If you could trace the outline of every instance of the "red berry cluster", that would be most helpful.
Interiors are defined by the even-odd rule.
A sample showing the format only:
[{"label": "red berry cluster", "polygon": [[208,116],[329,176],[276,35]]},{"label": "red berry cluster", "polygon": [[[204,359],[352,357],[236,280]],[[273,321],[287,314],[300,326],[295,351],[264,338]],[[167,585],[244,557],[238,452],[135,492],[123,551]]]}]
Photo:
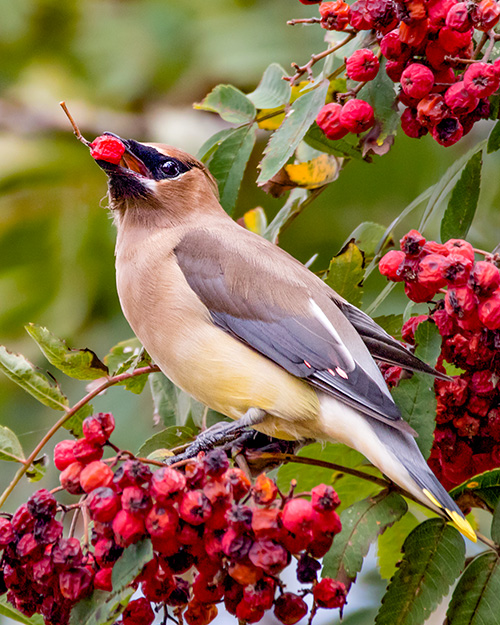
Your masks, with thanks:
[{"label": "red berry cluster", "polygon": [[[441,353],[437,368],[445,373],[444,362],[450,363],[464,371],[450,381],[435,380],[437,403],[436,426],[433,446],[429,463],[446,488],[451,488],[476,474],[500,466],[500,315],[500,275],[497,256],[486,255],[484,260],[475,260],[475,251],[469,243],[460,239],[452,239],[443,244],[427,240],[413,229],[401,241],[401,251],[389,251],[381,260],[379,266],[381,273],[394,281],[404,281],[407,296],[414,302],[430,302],[439,292],[445,295],[432,306],[429,314],[410,318],[403,326],[403,339],[413,345],[416,327],[428,318],[435,323],[442,338]],[[398,368],[390,367],[384,373],[394,384],[399,372]]]},{"label": "red berry cluster", "polygon": [[[450,146],[467,134],[478,120],[486,118],[490,115],[489,97],[498,90],[500,83],[500,60],[489,62],[491,50],[479,59],[484,41],[476,46],[473,38],[475,30],[483,34],[489,32],[500,19],[500,4],[495,0],[481,0],[477,2],[458,2],[454,0],[356,0],[350,5],[341,0],[320,3],[319,9],[321,26],[328,30],[342,31],[348,27],[355,31],[374,31],[378,42],[377,55],[370,49],[356,50],[346,61],[346,73],[349,78],[362,83],[373,80],[379,71],[379,55],[386,59],[385,70],[390,79],[401,86],[397,100],[405,107],[401,117],[402,130],[410,137],[418,138],[430,132],[433,138],[443,146]],[[371,106],[361,100],[349,100],[343,108],[340,104],[327,104],[317,117],[317,122],[329,139],[339,139],[349,132],[359,133],[371,127],[374,122]],[[355,107],[344,112],[345,106],[354,107],[353,102],[360,102]]]},{"label": "red berry cluster", "polygon": [[[223,602],[227,610],[242,622],[257,623],[272,607],[276,617],[286,625],[293,625],[309,612],[304,596],[313,594],[312,618],[318,608],[342,608],[346,600],[346,589],[342,583],[329,578],[317,581],[321,558],[330,549],[334,537],[341,529],[340,519],[335,510],[340,502],[332,486],[320,484],[309,493],[282,495],[273,480],[261,473],[253,485],[243,471],[231,466],[224,450],[213,450],[177,467],[162,467],[153,472],[147,463],[132,457],[123,460],[125,452],[104,462],[101,458],[115,423],[112,415],[101,413],[86,419],[83,424],[84,439],[63,441],[55,447],[54,459],[63,489],[83,496],[72,508],[83,509],[93,522],[92,535],[81,542],[73,537],[63,538],[63,526],[55,515],[69,508],[58,505],[53,495],[45,490],[38,491],[9,518],[0,518],[0,593],[8,592],[7,599],[25,615],[41,614],[49,625],[67,624],[72,606],[95,589],[111,592],[113,567],[126,547],[146,538],[151,539],[154,555],[131,585],[142,591],[143,597],[130,602],[122,617],[122,625],[152,625],[157,609],[170,607],[190,625],[207,625],[217,616],[217,603]],[[279,575],[290,563],[293,554],[298,560],[297,579],[304,586],[298,594],[285,592]],[[189,571],[191,583],[184,578]]]}]

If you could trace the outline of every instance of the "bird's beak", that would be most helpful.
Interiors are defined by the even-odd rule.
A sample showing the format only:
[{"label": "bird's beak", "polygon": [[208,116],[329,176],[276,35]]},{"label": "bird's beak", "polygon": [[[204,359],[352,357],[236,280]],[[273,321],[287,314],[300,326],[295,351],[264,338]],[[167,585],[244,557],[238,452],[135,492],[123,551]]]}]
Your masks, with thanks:
[{"label": "bird's beak", "polygon": [[128,140],[124,139],[113,133],[106,131],[102,135],[111,136],[121,142],[125,149],[119,163],[115,164],[102,159],[96,158],[96,162],[105,172],[108,176],[112,177],[113,175],[126,176],[128,175],[136,177],[138,176],[144,178],[153,179],[153,175],[144,163],[132,150],[131,144]]}]

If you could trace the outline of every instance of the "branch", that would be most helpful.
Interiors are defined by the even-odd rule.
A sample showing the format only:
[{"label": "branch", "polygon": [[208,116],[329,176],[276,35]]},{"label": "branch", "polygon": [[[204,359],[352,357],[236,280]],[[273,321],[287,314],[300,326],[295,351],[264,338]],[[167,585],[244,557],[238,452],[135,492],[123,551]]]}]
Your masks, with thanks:
[{"label": "branch", "polygon": [[148,365],[148,366],[137,369],[129,373],[123,373],[110,378],[90,392],[65,413],[50,429],[31,453],[23,465],[17,472],[9,485],[5,490],[0,497],[0,510],[5,502],[21,479],[26,473],[31,465],[45,445],[64,424],[68,420],[78,412],[82,407],[88,403],[95,397],[110,387],[137,376],[160,371],[158,365]]}]

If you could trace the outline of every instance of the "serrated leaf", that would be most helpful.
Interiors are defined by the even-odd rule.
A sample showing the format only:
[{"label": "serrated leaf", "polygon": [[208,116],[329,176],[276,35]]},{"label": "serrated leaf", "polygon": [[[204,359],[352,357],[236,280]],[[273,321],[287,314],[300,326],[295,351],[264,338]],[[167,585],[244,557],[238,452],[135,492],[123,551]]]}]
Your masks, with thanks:
[{"label": "serrated leaf", "polygon": [[110,625],[115,622],[136,590],[129,586],[141,571],[145,564],[153,558],[153,550],[150,539],[145,539],[127,547],[121,556],[113,566],[112,579],[113,590],[110,592],[94,591],[91,596],[81,601],[72,609],[70,618],[69,625]]},{"label": "serrated leaf", "polygon": [[6,593],[0,597],[0,615],[4,616],[14,621],[28,625],[44,625],[44,620],[42,616],[38,614],[36,614],[29,618],[21,613],[17,610],[8,602]]},{"label": "serrated leaf", "polygon": [[339,294],[352,304],[361,307],[363,291],[362,284],[364,276],[365,263],[363,254],[352,239],[343,248],[331,261],[325,280],[325,282]]},{"label": "serrated leaf", "polygon": [[500,123],[498,120],[497,122],[491,131],[488,138],[487,149],[487,153],[491,153],[497,151],[500,147]]},{"label": "serrated leaf", "polygon": [[371,262],[376,253],[382,253],[391,242],[392,236],[386,234],[386,227],[374,222],[363,222],[351,233],[346,242],[353,239],[355,243],[364,254],[365,258],[365,263]]},{"label": "serrated leaf", "polygon": [[20,441],[16,435],[10,428],[0,425],[0,460],[11,461],[21,461],[25,459],[24,453]]},{"label": "serrated leaf", "polygon": [[239,128],[217,144],[208,161],[208,166],[218,185],[221,203],[226,212],[231,215],[234,209],[247,163],[253,149],[256,138],[257,124]]},{"label": "serrated leaf", "polygon": [[258,86],[255,90],[247,95],[248,99],[251,100],[257,109],[272,109],[283,105],[289,102],[291,95],[291,89],[289,81],[283,80],[283,76],[287,76],[287,72],[277,63],[273,63],[266,69]]},{"label": "serrated leaf", "polygon": [[13,381],[25,390],[43,404],[56,410],[65,410],[69,404],[68,399],[62,392],[57,382],[51,380],[44,374],[36,369],[34,365],[21,355],[10,352],[4,346],[0,346],[0,369]]},{"label": "serrated leaf", "polygon": [[260,172],[257,182],[263,184],[275,175],[289,159],[313,122],[324,103],[328,87],[328,82],[324,81],[318,87],[307,92],[296,100],[281,125],[273,134],[264,151],[264,157],[260,164]]},{"label": "serrated leaf", "polygon": [[[437,402],[434,391],[432,377],[423,373],[414,373],[410,379],[403,379],[396,388],[392,389],[392,396],[400,409],[403,417],[418,434],[416,441],[424,458],[428,458],[432,446]],[[430,365],[434,366],[440,353],[441,339],[437,327],[429,321],[425,321],[418,326],[415,335],[416,349],[415,354]]]},{"label": "serrated leaf", "polygon": [[465,238],[472,223],[477,208],[480,190],[482,162],[482,150],[473,155],[465,166],[462,173],[453,190],[446,210],[441,223],[440,235],[442,241],[446,241],[452,238]]},{"label": "serrated leaf", "polygon": [[361,150],[355,145],[349,142],[347,139],[333,140],[328,139],[315,122],[307,132],[304,137],[304,141],[309,145],[315,149],[332,155],[363,160],[363,156]]},{"label": "serrated leaf", "polygon": [[111,375],[115,375],[119,371],[123,372],[129,369],[133,361],[140,355],[143,348],[142,345],[136,337],[120,342],[111,348],[110,352],[104,357],[104,361],[108,367]]},{"label": "serrated leaf", "polygon": [[454,592],[447,611],[446,625],[492,625],[498,622],[500,611],[500,561],[496,552],[487,552],[476,557],[469,565],[460,579]]},{"label": "serrated leaf", "polygon": [[500,502],[500,469],[495,469],[475,476],[466,481],[462,484],[454,488],[450,491],[450,495],[457,501],[463,502],[466,507],[484,507],[484,504],[492,513]]},{"label": "serrated leaf", "polygon": [[[341,501],[337,511],[339,514],[343,511],[362,499],[375,496],[382,490],[381,486],[373,482],[345,473],[336,473],[332,483]],[[370,465],[358,467],[363,473],[377,477],[382,477],[380,471],[376,468]]]},{"label": "serrated leaf", "polygon": [[217,132],[206,140],[197,153],[197,158],[205,163],[210,157],[223,140],[225,139],[235,132],[238,129],[232,128],[228,128]]},{"label": "serrated leaf", "polygon": [[436,518],[424,522],[411,532],[403,544],[404,556],[400,566],[390,583],[375,621],[376,625],[422,625],[437,607],[463,568],[465,560],[465,544],[459,532],[453,527],[447,525],[442,519]]},{"label": "serrated leaf", "polygon": [[384,530],[402,517],[407,512],[407,504],[401,496],[389,490],[385,490],[376,495],[357,502],[341,513],[342,530],[335,538],[332,548],[326,555],[323,560],[322,576],[338,579],[349,586],[355,580],[357,575],[361,570],[364,558],[368,552],[370,546]]},{"label": "serrated leaf", "polygon": [[234,86],[221,84],[217,86],[204,98],[202,102],[194,105],[195,109],[210,111],[219,114],[221,118],[228,122],[238,124],[242,124],[250,122],[254,120],[256,115],[256,108],[249,98],[242,92]]},{"label": "serrated leaf", "polygon": [[386,530],[378,539],[377,552],[377,560],[380,574],[383,579],[390,580],[397,570],[397,564],[402,558],[402,549],[404,542],[411,531],[420,523],[412,513],[408,512],[391,527]]},{"label": "serrated leaf", "polygon": [[145,441],[140,448],[137,455],[141,457],[146,457],[159,449],[170,449],[184,444],[193,440],[194,434],[193,430],[191,428],[178,426],[171,426],[157,433]]},{"label": "serrated leaf", "polygon": [[[297,492],[309,492],[312,488],[320,483],[332,484],[336,474],[332,469],[309,465],[300,465],[300,470],[297,464],[293,463],[288,463],[281,466],[278,471],[277,480],[278,487],[284,492],[288,491],[292,479],[297,480]],[[302,448],[297,455],[301,457],[310,458],[338,464],[350,468],[354,468],[365,462],[364,456],[358,452],[340,443],[313,443]]]},{"label": "serrated leaf", "polygon": [[402,326],[404,321],[403,314],[392,314],[390,315],[384,315],[376,317],[373,320],[385,330],[385,331],[398,340],[402,340]]},{"label": "serrated leaf", "polygon": [[388,76],[385,70],[385,63],[382,62],[377,75],[374,80],[370,81],[363,87],[361,98],[369,103],[374,108],[377,123],[375,130],[369,132],[364,139],[364,144],[365,150],[369,149],[378,154],[382,154],[388,151],[393,142],[387,140],[394,136],[399,123],[399,115],[397,111],[395,85]]},{"label": "serrated leaf", "polygon": [[70,377],[81,380],[92,380],[100,378],[108,374],[108,368],[100,360],[94,352],[87,348],[81,349],[70,349],[63,340],[57,337],[46,328],[36,324],[30,323],[24,327],[28,333],[35,341],[47,359],[51,364]]}]

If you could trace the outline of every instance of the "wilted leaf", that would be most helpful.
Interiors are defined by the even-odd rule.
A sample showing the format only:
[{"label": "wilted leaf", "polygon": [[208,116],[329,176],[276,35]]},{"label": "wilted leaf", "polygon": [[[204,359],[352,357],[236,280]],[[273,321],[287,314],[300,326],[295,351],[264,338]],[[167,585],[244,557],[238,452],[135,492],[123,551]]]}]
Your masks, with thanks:
[{"label": "wilted leaf", "polygon": [[470,159],[465,166],[461,175],[453,190],[446,210],[441,223],[441,240],[446,241],[452,238],[465,238],[472,223],[477,207],[480,189],[482,162],[482,151],[478,151]]},{"label": "wilted leaf", "polygon": [[386,580],[390,580],[397,570],[397,564],[402,558],[402,549],[404,542],[411,531],[420,523],[412,513],[408,512],[392,526],[387,529],[378,539],[377,554],[377,559],[381,577]]},{"label": "wilted leaf", "polygon": [[339,294],[352,304],[359,307],[361,306],[363,293],[362,284],[364,276],[365,263],[363,254],[352,239],[331,261],[325,280],[325,282]]},{"label": "wilted leaf", "polygon": [[[328,139],[315,122],[309,129],[304,138],[305,143],[318,150],[332,155],[363,160],[363,156],[360,148],[350,142],[346,139],[332,140]],[[364,160],[369,160],[368,158]]]},{"label": "wilted leaf", "polygon": [[11,461],[21,461],[25,459],[24,453],[21,445],[16,435],[12,430],[5,426],[0,426],[0,460]]},{"label": "wilted leaf", "polygon": [[475,476],[450,491],[450,495],[457,501],[465,504],[466,507],[485,507],[493,512],[499,503],[500,499],[500,469],[495,469]]},{"label": "wilted leaf", "polygon": [[289,102],[291,95],[291,89],[289,81],[283,80],[283,76],[287,76],[287,72],[277,63],[273,63],[266,69],[258,86],[255,90],[247,95],[248,99],[251,100],[257,109],[270,109],[279,107]]},{"label": "wilted leaf", "polygon": [[221,204],[228,214],[232,214],[237,198],[247,163],[255,144],[257,124],[242,126],[221,141],[212,152],[207,165],[218,183]]},{"label": "wilted leaf", "polygon": [[348,586],[355,580],[357,575],[361,570],[364,558],[368,552],[370,546],[385,529],[394,523],[404,515],[407,510],[407,504],[401,496],[387,489],[374,496],[357,502],[341,513],[342,531],[336,536],[331,549],[326,555],[323,560],[322,576],[337,579],[343,582]]},{"label": "wilted leaf", "polygon": [[291,182],[296,186],[308,189],[314,189],[325,185],[337,179],[340,167],[338,159],[332,155],[323,154],[311,160],[303,163],[285,165],[284,168]]},{"label": "wilted leaf", "polygon": [[500,611],[500,561],[498,555],[494,552],[486,552],[476,557],[469,565],[460,579],[454,592],[448,608],[446,625],[492,625],[498,622]]},{"label": "wilted leaf", "polygon": [[49,460],[48,456],[44,454],[39,458],[33,461],[26,473],[26,476],[30,482],[37,482],[45,476],[49,464]]},{"label": "wilted leaf", "polygon": [[401,564],[390,583],[375,621],[376,625],[422,625],[437,607],[463,568],[465,560],[465,544],[458,531],[453,527],[447,525],[442,519],[436,518],[424,522],[411,532],[403,544],[404,557]]},{"label": "wilted leaf", "polygon": [[152,453],[159,449],[167,449],[177,447],[193,440],[194,434],[193,430],[187,427],[175,426],[171,426],[157,433],[145,441],[140,448],[137,455],[141,457],[147,457]]},{"label": "wilted leaf", "polygon": [[498,120],[497,122],[491,131],[488,138],[487,149],[487,153],[491,153],[497,151],[500,147],[500,123]]},{"label": "wilted leaf", "polygon": [[68,399],[62,392],[57,382],[51,380],[45,375],[36,369],[33,364],[20,354],[15,354],[7,350],[4,346],[0,346],[0,369],[12,380],[43,404],[51,408],[58,410],[65,410],[68,406]]},{"label": "wilted leaf", "polygon": [[30,323],[24,327],[28,333],[35,341],[47,359],[51,364],[70,377],[81,380],[91,380],[100,378],[108,374],[108,369],[100,360],[94,352],[88,349],[70,349],[63,340],[55,336],[46,328],[36,324]]},{"label": "wilted leaf", "polygon": [[329,82],[325,81],[317,87],[307,92],[296,100],[281,125],[272,136],[264,151],[264,157],[260,164],[260,174],[257,182],[261,185],[274,176],[289,159],[313,122],[318,112],[324,104]]},{"label": "wilted leaf", "polygon": [[228,122],[236,124],[243,124],[254,120],[256,113],[256,108],[249,98],[243,92],[231,85],[218,85],[204,98],[202,102],[194,105],[194,108],[218,113],[222,119]]}]

